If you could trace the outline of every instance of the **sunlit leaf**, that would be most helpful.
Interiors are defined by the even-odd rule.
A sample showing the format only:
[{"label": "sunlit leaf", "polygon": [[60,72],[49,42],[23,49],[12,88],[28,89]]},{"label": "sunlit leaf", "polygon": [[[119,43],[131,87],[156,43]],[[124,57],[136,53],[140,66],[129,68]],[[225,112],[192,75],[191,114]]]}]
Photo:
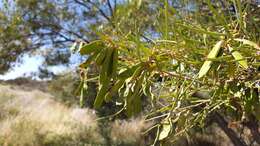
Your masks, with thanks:
[{"label": "sunlit leaf", "polygon": [[[218,54],[222,45],[224,42],[223,40],[220,41],[216,43],[216,44],[208,55],[207,58],[213,59],[216,58],[216,57]],[[212,64],[212,61],[206,60],[201,68],[199,72],[199,78],[204,77],[202,76],[206,75],[210,68]]]},{"label": "sunlit leaf", "polygon": [[140,7],[142,3],[142,0],[137,0],[137,8],[141,8]]},{"label": "sunlit leaf", "polygon": [[167,121],[163,123],[161,129],[158,140],[162,140],[168,137],[171,132],[172,128],[172,126],[168,120]]},{"label": "sunlit leaf", "polygon": [[254,47],[256,49],[260,50],[259,44],[258,46],[256,43],[255,43],[249,40],[236,38],[236,39],[233,40],[241,42],[244,44]]},{"label": "sunlit leaf", "polygon": [[232,48],[233,47],[228,46],[229,50],[230,51],[232,55],[239,64],[245,69],[249,68],[248,67],[247,60],[237,51]]},{"label": "sunlit leaf", "polygon": [[125,79],[131,77],[135,71],[139,66],[141,66],[140,62],[139,64],[133,66],[129,68],[119,71],[119,73],[118,78],[123,79]]}]

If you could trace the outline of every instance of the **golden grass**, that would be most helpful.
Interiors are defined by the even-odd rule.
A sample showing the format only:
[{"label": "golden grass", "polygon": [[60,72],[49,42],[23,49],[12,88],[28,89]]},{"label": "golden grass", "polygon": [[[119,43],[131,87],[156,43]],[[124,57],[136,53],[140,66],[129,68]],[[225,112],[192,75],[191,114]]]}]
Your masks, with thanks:
[{"label": "golden grass", "polygon": [[143,120],[145,119],[140,118],[137,118],[126,121],[127,120],[116,120],[115,122],[111,123],[111,133],[110,133],[113,143],[122,144],[132,144],[141,145],[143,139],[142,134],[143,131],[151,126],[151,123],[148,123]]},{"label": "golden grass", "polygon": [[[50,145],[71,145],[92,144],[101,144],[104,142],[104,138],[100,135],[98,126],[96,120],[95,122],[96,116],[93,110],[88,109],[70,108],[63,105],[53,100],[51,95],[36,90],[29,92],[24,91],[20,90],[14,90],[7,86],[0,86],[0,91],[4,91],[6,92],[1,92],[0,99],[2,107],[1,105],[0,110],[1,114],[0,125],[0,145],[25,146]],[[2,93],[9,93],[5,94]]]},{"label": "golden grass", "polygon": [[[142,132],[151,125],[143,120],[144,119],[139,118],[128,120],[117,120],[111,123],[101,131],[99,124],[96,120],[97,119],[95,111],[87,108],[83,109],[76,107],[68,107],[62,102],[58,102],[51,94],[36,90],[26,91],[16,86],[2,85],[0,83],[0,145],[3,146],[84,146],[108,145],[108,141],[112,141],[112,145],[143,145]],[[105,129],[109,133],[108,137],[105,139],[102,133]]]}]

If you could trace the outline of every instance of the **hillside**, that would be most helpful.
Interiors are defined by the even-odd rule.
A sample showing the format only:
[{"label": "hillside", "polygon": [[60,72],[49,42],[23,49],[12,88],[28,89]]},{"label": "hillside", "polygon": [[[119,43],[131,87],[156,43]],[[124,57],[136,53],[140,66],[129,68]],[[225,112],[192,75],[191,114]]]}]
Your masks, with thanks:
[{"label": "hillside", "polygon": [[57,101],[53,95],[47,92],[47,82],[40,82],[23,79],[17,79],[19,80],[7,81],[1,81],[0,86],[0,145],[38,146],[45,145],[58,145],[56,146],[67,145],[69,146],[74,145],[76,146],[81,145],[99,145],[122,144],[126,143],[134,145],[141,142],[141,131],[148,126],[140,119],[133,119],[129,121],[117,121],[108,123],[109,127],[101,129],[99,124],[97,121],[97,116],[93,110],[86,108],[82,109],[77,107],[69,107],[60,102]]}]

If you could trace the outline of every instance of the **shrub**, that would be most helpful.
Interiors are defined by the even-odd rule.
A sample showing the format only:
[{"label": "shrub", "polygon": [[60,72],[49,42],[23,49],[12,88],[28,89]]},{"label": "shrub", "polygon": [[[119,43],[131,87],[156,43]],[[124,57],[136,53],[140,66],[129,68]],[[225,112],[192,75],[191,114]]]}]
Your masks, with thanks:
[{"label": "shrub", "polygon": [[142,132],[151,126],[151,123],[145,122],[144,119],[138,118],[134,118],[136,119],[124,120],[117,120],[112,123],[111,124],[111,130],[110,134],[112,141],[112,143],[117,144],[119,144],[124,145],[122,144],[129,145],[144,145],[145,143],[144,138]]}]

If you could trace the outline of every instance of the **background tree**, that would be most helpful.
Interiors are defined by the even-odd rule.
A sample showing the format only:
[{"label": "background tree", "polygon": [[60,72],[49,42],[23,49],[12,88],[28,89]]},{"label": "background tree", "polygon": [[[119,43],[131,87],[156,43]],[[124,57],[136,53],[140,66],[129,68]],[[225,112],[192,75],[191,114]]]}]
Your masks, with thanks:
[{"label": "background tree", "polygon": [[26,52],[30,52],[42,49],[47,50],[45,54],[47,63],[51,65],[54,64],[64,63],[68,62],[69,53],[68,49],[72,42],[78,41],[80,40],[86,42],[93,39],[97,36],[95,32],[101,25],[107,23],[108,19],[110,19],[112,13],[110,11],[109,7],[112,7],[110,2],[105,2],[72,0],[52,1],[46,0],[42,1],[32,0],[20,0],[14,1],[10,0],[1,2],[0,20],[1,42],[1,73],[5,72],[10,67],[10,63],[16,60],[19,55]]}]

